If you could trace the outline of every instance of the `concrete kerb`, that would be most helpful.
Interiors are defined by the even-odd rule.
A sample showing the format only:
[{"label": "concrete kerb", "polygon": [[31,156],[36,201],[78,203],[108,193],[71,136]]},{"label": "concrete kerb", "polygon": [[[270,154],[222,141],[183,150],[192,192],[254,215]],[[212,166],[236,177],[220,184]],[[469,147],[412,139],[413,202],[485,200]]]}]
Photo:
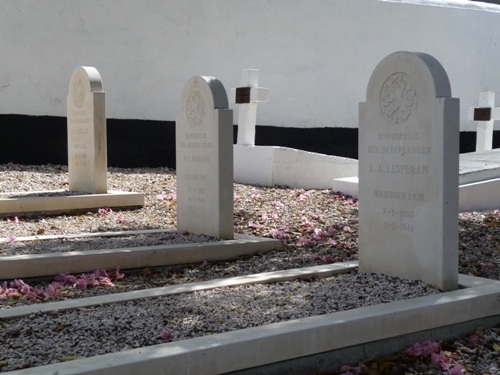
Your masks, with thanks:
[{"label": "concrete kerb", "polygon": [[[0,197],[0,218],[18,216],[49,215],[54,215],[62,213],[72,213],[85,212],[91,210],[96,210],[102,207],[119,208],[138,208],[144,206],[144,193],[138,193],[109,190],[106,194],[91,194],[61,195],[68,192],[62,191],[30,192],[29,194],[23,193],[9,193],[7,194],[16,198],[10,198]],[[52,194],[49,196],[34,196],[32,195],[43,194]],[[4,193],[3,197],[8,193]]]},{"label": "concrete kerb", "polygon": [[459,281],[465,289],[402,301],[279,323],[258,327],[136,349],[84,359],[10,372],[14,375],[45,374],[87,374],[100,375],[120,373],[121,375],[171,373],[180,374],[220,374],[254,368],[299,358],[392,338],[440,329],[485,318],[500,316],[500,282],[461,275]]},{"label": "concrete kerb", "polygon": [[147,246],[140,247],[67,252],[61,253],[25,255],[0,257],[0,273],[3,279],[49,276],[61,273],[70,273],[91,272],[97,269],[113,269],[118,266],[123,269],[127,269],[171,265],[176,264],[197,263],[205,261],[218,261],[232,259],[245,255],[252,255],[258,253],[264,253],[281,247],[280,240],[235,234],[235,240],[228,240],[188,244]]},{"label": "concrete kerb", "polygon": [[[146,230],[138,230],[116,231],[99,232],[83,233],[74,234],[52,235],[39,235],[23,237],[16,237],[16,242],[23,242],[37,240],[39,241],[57,239],[64,239],[62,240],[81,238],[108,237],[114,237],[147,234],[170,233],[177,233],[177,229],[150,229]],[[5,243],[10,241],[5,238],[0,238],[0,243]]]}]

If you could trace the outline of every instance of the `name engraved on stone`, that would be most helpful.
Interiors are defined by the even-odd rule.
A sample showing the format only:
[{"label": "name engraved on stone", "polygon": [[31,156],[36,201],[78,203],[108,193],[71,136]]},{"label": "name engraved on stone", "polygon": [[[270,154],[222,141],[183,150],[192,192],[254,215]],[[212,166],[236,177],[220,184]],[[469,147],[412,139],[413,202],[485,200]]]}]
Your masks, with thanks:
[{"label": "name engraved on stone", "polygon": [[375,165],[371,163],[369,165],[369,171],[373,173],[381,173],[402,174],[425,175],[429,175],[429,165],[416,165],[394,164],[387,164],[383,165],[381,164]]},{"label": "name engraved on stone", "polygon": [[200,162],[207,163],[210,161],[210,157],[207,155],[185,155],[184,157],[184,161],[191,162]]},{"label": "name engraved on stone", "polygon": [[206,133],[187,133],[183,142],[180,142],[180,148],[185,149],[192,150],[192,153],[186,153],[183,157],[185,162],[206,163],[210,163],[210,154],[213,148],[213,142],[202,141],[207,139]]}]

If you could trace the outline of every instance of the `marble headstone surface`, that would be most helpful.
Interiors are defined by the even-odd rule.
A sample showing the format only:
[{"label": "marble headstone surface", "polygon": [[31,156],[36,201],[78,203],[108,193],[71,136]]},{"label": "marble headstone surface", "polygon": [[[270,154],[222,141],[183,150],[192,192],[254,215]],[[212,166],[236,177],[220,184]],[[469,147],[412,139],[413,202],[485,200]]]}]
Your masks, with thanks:
[{"label": "marble headstone surface", "polygon": [[434,57],[422,53],[396,52],[383,59],[376,67],[368,84],[366,102],[360,103],[359,114],[359,266],[361,272],[382,273],[405,278],[422,280],[443,290],[456,289],[458,281],[458,172],[459,150],[459,100],[451,97],[451,87],[445,70]]},{"label": "marble headstone surface", "polygon": [[234,239],[233,198],[233,113],[228,108],[228,98],[224,87],[220,81],[213,77],[195,76],[190,79],[185,86],[182,95],[180,112],[176,124],[176,162],[177,184],[177,221],[178,230],[198,234],[204,234],[223,239]]},{"label": "marble headstone surface", "polygon": [[97,194],[107,193],[107,151],[106,130],[105,95],[102,89],[102,81],[99,73],[94,67],[77,67],[72,74],[69,86],[69,94],[67,98],[67,121],[69,190]]}]

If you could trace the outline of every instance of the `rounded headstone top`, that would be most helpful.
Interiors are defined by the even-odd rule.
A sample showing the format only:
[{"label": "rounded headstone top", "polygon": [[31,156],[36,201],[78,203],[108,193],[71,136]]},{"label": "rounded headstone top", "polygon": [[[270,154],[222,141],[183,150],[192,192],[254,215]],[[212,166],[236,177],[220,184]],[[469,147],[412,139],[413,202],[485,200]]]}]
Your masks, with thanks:
[{"label": "rounded headstone top", "polygon": [[182,101],[181,114],[186,120],[190,127],[194,129],[199,128],[207,118],[211,118],[211,114],[214,109],[228,109],[228,100],[226,91],[223,85],[217,78],[209,76],[193,76],[186,84],[182,93]]},{"label": "rounded headstone top", "polygon": [[378,105],[382,116],[390,123],[394,125],[399,125],[411,120],[419,109],[425,110],[431,102],[437,98],[451,98],[451,86],[446,72],[441,64],[433,56],[423,53],[399,51],[391,54],[384,58],[376,67],[369,81],[367,91],[367,102]]},{"label": "rounded headstone top", "polygon": [[451,86],[446,71],[437,59],[427,53],[399,51],[389,55],[379,62],[372,74],[368,86],[367,99],[370,93],[370,89],[381,76],[388,75],[384,72],[389,72],[393,73],[400,72],[405,73],[414,80],[419,79],[424,79],[426,85],[429,89],[428,93],[434,97],[451,97]]},{"label": "rounded headstone top", "polygon": [[79,108],[83,105],[86,95],[91,92],[102,91],[102,80],[100,75],[96,68],[90,67],[80,66],[74,70],[70,80],[69,89],[69,94],[72,98],[75,106]]},{"label": "rounded headstone top", "polygon": [[89,91],[102,91],[102,80],[100,75],[97,69],[93,67],[81,66],[76,68],[73,72],[70,83],[70,88],[75,78],[76,79],[85,78],[89,85]]},{"label": "rounded headstone top", "polygon": [[201,95],[205,98],[207,97],[212,98],[211,103],[207,103],[207,109],[228,109],[228,99],[226,91],[221,81],[215,77],[209,76],[193,76],[186,84],[183,91],[183,98],[188,98],[193,95],[192,92],[199,91]]}]

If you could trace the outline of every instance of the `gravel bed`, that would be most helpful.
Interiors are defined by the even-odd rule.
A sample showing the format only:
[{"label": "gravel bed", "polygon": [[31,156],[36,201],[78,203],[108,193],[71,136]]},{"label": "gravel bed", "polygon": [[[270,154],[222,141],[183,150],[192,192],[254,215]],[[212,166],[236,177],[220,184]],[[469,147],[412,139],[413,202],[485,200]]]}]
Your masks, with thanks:
[{"label": "gravel bed", "polygon": [[161,343],[167,341],[184,339],[306,317],[436,293],[421,282],[409,281],[381,276],[354,273],[313,281],[295,281],[264,285],[257,285],[225,288],[102,306],[89,309],[81,309],[30,316],[0,323],[3,334],[0,343],[1,352],[8,364],[5,369],[58,362],[65,357],[86,357]]},{"label": "gravel bed", "polygon": [[[26,366],[40,365],[39,356],[56,362],[93,354],[152,344],[247,326],[264,324],[282,316],[283,320],[359,306],[368,303],[386,302],[393,293],[396,299],[411,298],[411,293],[436,293],[434,289],[416,285],[403,280],[354,272],[350,274],[328,279],[234,288],[177,296],[176,303],[166,303],[161,298],[113,305],[106,308],[77,310],[64,313],[1,321],[0,352],[0,371]],[[282,187],[267,188],[235,184],[234,207],[235,232],[277,238],[282,242],[281,250],[227,262],[193,264],[127,271],[123,279],[114,281],[114,287],[99,286],[82,290],[66,285],[62,293],[50,300],[84,297],[189,282],[301,267],[357,259],[357,202],[349,197],[327,190],[307,190]],[[80,215],[26,218],[8,218],[1,221],[0,236],[8,241],[0,243],[0,256],[35,253],[39,251],[67,251],[92,247],[105,248],[140,246],[158,241],[157,235],[146,236],[112,237],[40,241],[15,241],[18,237],[148,229],[168,229],[176,227],[175,172],[166,168],[144,169],[108,169],[108,189],[145,192],[145,207],[139,210],[115,211],[106,208]],[[459,215],[460,231],[460,272],[498,280],[500,275],[500,253],[499,248],[500,214],[496,211],[463,213]],[[459,364],[471,374],[495,374],[499,366],[494,344],[499,346],[498,329],[490,329],[477,332],[459,342],[441,344],[453,358],[453,363]],[[10,192],[67,189],[67,169],[63,166],[23,166],[8,164],[0,166],[0,192]],[[393,365],[405,373],[446,374],[436,364],[419,357],[418,361],[409,362],[407,357],[402,356]],[[0,300],[0,308],[9,308],[29,302],[15,299]],[[24,280],[34,287],[47,287],[52,279]],[[215,300],[219,303],[208,309],[201,301]],[[126,338],[108,340],[126,330]],[[92,348],[101,334],[103,344]],[[362,366],[351,371],[368,373]],[[339,280],[343,280],[342,288],[333,287]],[[90,330],[86,335],[79,329],[84,326]],[[108,328],[113,335],[98,333]],[[347,306],[334,305],[341,299]],[[138,329],[129,329],[132,322]],[[89,324],[93,324],[98,328],[91,330]],[[398,293],[392,288],[403,287]],[[279,302],[277,296],[287,296]],[[346,285],[351,289],[345,294]]]}]

